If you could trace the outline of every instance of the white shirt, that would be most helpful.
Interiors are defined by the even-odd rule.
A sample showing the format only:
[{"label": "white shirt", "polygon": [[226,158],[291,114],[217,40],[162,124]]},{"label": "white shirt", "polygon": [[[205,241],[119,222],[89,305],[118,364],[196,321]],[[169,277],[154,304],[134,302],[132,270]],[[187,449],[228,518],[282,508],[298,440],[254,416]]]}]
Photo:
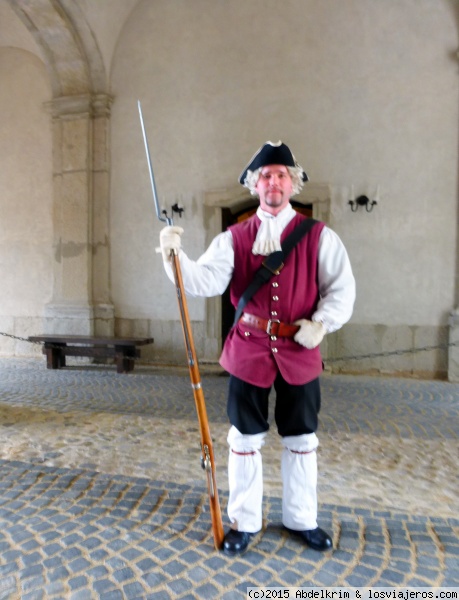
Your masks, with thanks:
[{"label": "white shirt", "polygon": [[[329,333],[337,330],[349,320],[352,314],[355,297],[355,281],[346,249],[337,234],[325,226],[320,234],[318,253],[318,274],[320,299],[312,320],[322,322]],[[185,293],[193,297],[210,297],[223,294],[231,280],[234,268],[234,260],[233,239],[230,231],[225,231],[214,238],[209,247],[197,261],[191,260],[181,248],[179,256]],[[296,213],[290,204],[275,217],[258,208],[257,215],[263,220],[272,219],[276,221],[274,229],[280,235]],[[171,263],[164,263],[168,277],[174,281]]]}]

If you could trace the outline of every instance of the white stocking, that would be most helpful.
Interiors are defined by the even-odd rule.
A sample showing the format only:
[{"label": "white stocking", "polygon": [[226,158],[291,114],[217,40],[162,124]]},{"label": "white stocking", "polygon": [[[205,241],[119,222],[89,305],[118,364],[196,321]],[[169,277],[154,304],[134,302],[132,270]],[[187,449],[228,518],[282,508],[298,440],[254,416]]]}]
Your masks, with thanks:
[{"label": "white stocking", "polygon": [[251,435],[240,433],[233,425],[229,431],[227,440],[230,447],[228,465],[229,494],[228,507],[228,516],[235,529],[246,532],[258,532],[262,526],[263,477],[262,468],[262,457],[260,452],[266,433]]},{"label": "white stocking", "polygon": [[317,460],[316,449],[318,445],[318,439],[315,433],[296,436],[282,437],[283,450],[282,461],[283,499],[282,505],[283,517],[283,523],[287,528],[298,531],[315,529],[317,525]]}]

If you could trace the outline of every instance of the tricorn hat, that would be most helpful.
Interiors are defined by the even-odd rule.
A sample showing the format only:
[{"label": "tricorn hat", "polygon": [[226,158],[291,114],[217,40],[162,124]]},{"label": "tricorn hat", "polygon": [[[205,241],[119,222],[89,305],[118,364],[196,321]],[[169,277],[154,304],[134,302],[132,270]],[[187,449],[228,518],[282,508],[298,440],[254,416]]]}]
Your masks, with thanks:
[{"label": "tricorn hat", "polygon": [[294,156],[287,145],[279,141],[275,143],[268,141],[257,151],[243,171],[239,178],[239,181],[243,186],[249,170],[250,171],[254,171],[264,166],[274,164],[283,165],[291,167],[299,167],[302,171],[302,178],[304,182],[308,181],[307,175],[303,168],[298,164]]}]

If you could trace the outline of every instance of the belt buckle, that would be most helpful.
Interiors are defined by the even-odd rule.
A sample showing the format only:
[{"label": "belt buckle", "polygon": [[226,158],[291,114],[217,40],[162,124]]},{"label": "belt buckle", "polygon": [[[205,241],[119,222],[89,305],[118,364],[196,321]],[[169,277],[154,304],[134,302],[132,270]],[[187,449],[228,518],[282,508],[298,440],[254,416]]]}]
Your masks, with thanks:
[{"label": "belt buckle", "polygon": [[271,332],[271,328],[274,323],[280,324],[280,320],[273,320],[269,319],[267,325],[266,329],[266,333],[269,335],[276,335]]}]

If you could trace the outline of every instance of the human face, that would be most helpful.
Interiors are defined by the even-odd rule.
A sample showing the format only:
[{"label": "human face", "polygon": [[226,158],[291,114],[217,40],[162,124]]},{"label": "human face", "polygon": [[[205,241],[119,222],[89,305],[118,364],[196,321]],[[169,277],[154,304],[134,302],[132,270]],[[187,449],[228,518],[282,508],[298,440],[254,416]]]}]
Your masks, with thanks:
[{"label": "human face", "polygon": [[273,215],[277,215],[288,204],[292,194],[293,186],[291,177],[287,167],[283,165],[267,165],[262,167],[258,181],[255,187],[260,199],[260,207],[265,211]]}]

